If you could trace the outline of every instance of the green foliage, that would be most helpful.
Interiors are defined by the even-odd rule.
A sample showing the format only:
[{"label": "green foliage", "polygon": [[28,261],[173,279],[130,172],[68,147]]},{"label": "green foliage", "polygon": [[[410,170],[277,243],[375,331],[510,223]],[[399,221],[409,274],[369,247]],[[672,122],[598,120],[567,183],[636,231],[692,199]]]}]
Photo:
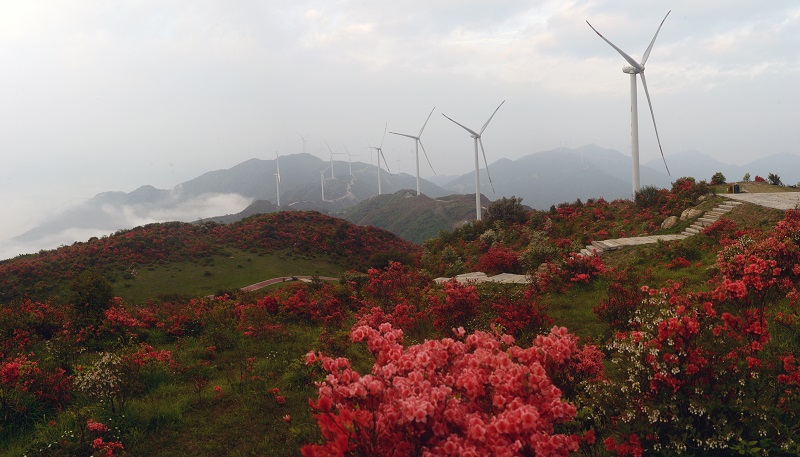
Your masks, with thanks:
[{"label": "green foliage", "polygon": [[528,217],[528,212],[523,206],[521,197],[513,196],[509,198],[504,197],[491,203],[486,209],[486,217],[488,222],[501,221],[508,223],[523,223],[527,221]]},{"label": "green foliage", "polygon": [[726,178],[722,172],[717,172],[712,176],[711,180],[711,184],[714,185],[724,184],[726,182]]},{"label": "green foliage", "polygon": [[743,182],[749,182],[751,181],[751,177],[750,173],[745,173],[742,179]]},{"label": "green foliage", "polygon": [[534,271],[544,262],[556,260],[560,253],[560,251],[547,234],[540,230],[535,230],[530,232],[530,241],[527,248],[523,251],[520,257],[520,263],[523,271],[529,272]]},{"label": "green foliage", "polygon": [[769,173],[767,179],[768,183],[772,185],[778,186],[782,186],[783,184],[781,180],[780,176],[774,173]]},{"label": "green foliage", "polygon": [[89,270],[81,274],[73,280],[70,286],[70,301],[74,306],[76,311],[82,320],[88,324],[92,324],[102,319],[104,311],[108,308],[114,296],[113,290],[111,284],[104,276],[93,270]]},{"label": "green foliage", "polygon": [[649,185],[641,188],[635,195],[634,199],[637,205],[642,208],[651,208],[660,204],[663,199],[663,195],[661,189],[651,185]]}]

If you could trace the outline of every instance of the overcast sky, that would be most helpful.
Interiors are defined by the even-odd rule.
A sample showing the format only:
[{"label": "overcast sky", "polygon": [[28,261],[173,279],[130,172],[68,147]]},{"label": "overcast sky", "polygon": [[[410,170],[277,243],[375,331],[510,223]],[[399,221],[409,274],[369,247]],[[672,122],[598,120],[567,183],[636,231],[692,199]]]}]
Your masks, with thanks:
[{"label": "overcast sky", "polygon": [[[416,134],[433,106],[437,107],[422,137],[438,174],[462,174],[473,167],[469,134],[445,119],[441,113],[478,130],[501,101],[507,100],[483,135],[489,163],[562,146],[576,147],[590,142],[630,154],[629,77],[621,71],[625,61],[587,26],[586,20],[617,45],[639,60],[667,11],[671,9],[648,60],[646,74],[665,154],[694,149],[730,163],[744,163],[761,156],[781,152],[800,153],[798,119],[800,68],[800,4],[795,1],[720,0],[638,1],[406,0],[130,1],[9,1],[0,2],[0,196],[4,211],[0,240],[23,233],[51,212],[109,190],[129,191],[146,184],[167,189],[210,170],[228,168],[250,158],[273,159],[276,150],[283,154],[302,152],[300,133],[308,135],[307,152],[323,156],[324,139],[338,152],[346,146],[368,163],[367,142],[379,143],[387,121],[390,130]],[[391,168],[413,173],[413,141],[388,134],[383,148]],[[640,87],[641,161],[659,157],[653,130]]]}]

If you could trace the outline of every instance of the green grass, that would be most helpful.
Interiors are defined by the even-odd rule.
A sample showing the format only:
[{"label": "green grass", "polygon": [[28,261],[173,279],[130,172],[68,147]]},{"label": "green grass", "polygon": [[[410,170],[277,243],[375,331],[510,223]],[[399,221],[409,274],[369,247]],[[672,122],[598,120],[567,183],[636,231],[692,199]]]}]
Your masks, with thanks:
[{"label": "green grass", "polygon": [[600,340],[607,331],[608,326],[598,320],[593,311],[594,307],[608,298],[607,290],[608,282],[604,280],[596,280],[588,284],[578,284],[570,288],[564,293],[547,295],[542,301],[547,304],[546,312],[553,320],[554,325],[566,327],[572,333],[584,339],[590,339],[596,341]]},{"label": "green grass", "polygon": [[279,253],[259,255],[243,251],[232,251],[227,256],[212,256],[200,261],[171,263],[162,265],[153,265],[141,268],[134,277],[116,279],[113,284],[115,295],[121,297],[126,303],[141,304],[152,298],[165,294],[201,296],[213,294],[220,290],[244,287],[264,280],[283,276],[304,275],[337,276],[345,270],[330,259],[318,257],[314,258],[300,255],[290,255],[285,251]]}]

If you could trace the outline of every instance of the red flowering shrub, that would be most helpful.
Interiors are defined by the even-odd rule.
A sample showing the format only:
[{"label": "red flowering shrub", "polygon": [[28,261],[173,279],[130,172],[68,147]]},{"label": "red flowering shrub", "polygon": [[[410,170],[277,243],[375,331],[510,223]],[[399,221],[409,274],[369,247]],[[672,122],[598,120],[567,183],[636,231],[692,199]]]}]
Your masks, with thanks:
[{"label": "red flowering shrub", "polygon": [[511,273],[519,273],[520,269],[519,254],[512,249],[498,245],[491,247],[484,255],[479,258],[477,265],[477,269],[488,274]]},{"label": "red flowering shrub", "polygon": [[648,296],[646,286],[641,287],[624,271],[612,270],[611,275],[611,281],[607,289],[608,298],[593,308],[594,314],[603,322],[609,325],[613,331],[626,330],[637,327],[633,319],[637,310],[641,308]]},{"label": "red flowering shrub", "polygon": [[532,347],[526,349],[514,345],[513,336],[479,332],[466,336],[462,328],[457,339],[430,340],[406,348],[402,347],[403,332],[383,323],[379,329],[363,326],[353,330],[351,337],[354,342],[365,342],[376,359],[370,374],[361,375],[351,369],[349,360],[342,358],[335,359],[311,352],[307,356],[307,364],[319,363],[328,374],[324,381],[318,383],[319,398],[310,401],[323,437],[323,444],[305,446],[302,451],[303,456],[356,455],[404,456],[408,455],[497,456],[528,455],[559,456],[578,450],[580,436],[557,433],[554,426],[573,420],[576,408],[561,398],[561,392],[550,380],[551,370],[562,370],[577,351],[574,338],[563,329],[554,328],[549,335],[537,337]]},{"label": "red flowering shrub", "polygon": [[430,305],[429,309],[432,315],[434,326],[441,331],[458,326],[467,325],[475,316],[479,308],[480,300],[475,285],[467,284],[461,284],[455,280],[451,280],[443,285],[443,294],[433,294],[429,296],[430,300]]},{"label": "red flowering shrub", "polygon": [[602,384],[601,392],[592,393],[592,399],[606,411],[605,419],[614,422],[604,443],[607,450],[622,455],[640,455],[644,452],[683,452],[691,455],[732,454],[742,442],[759,439],[768,433],[774,450],[782,443],[791,444],[793,432],[781,424],[796,423],[796,413],[780,408],[781,398],[787,398],[787,385],[777,388],[770,372],[770,354],[765,349],[771,338],[762,314],[757,308],[730,308],[731,300],[741,293],[730,279],[726,279],[712,291],[692,294],[681,293],[677,285],[659,290],[648,290],[652,304],[637,311],[634,319],[640,325],[636,329],[619,333],[608,347],[612,363],[621,368],[620,377]]},{"label": "red flowering shrub", "polygon": [[737,229],[736,224],[729,219],[723,217],[703,229],[702,233],[710,237],[719,242],[721,240],[733,237]]},{"label": "red flowering shrub", "polygon": [[677,269],[686,268],[691,266],[691,262],[683,257],[682,256],[678,256],[667,264],[666,267],[669,269]]},{"label": "red flowering shrub", "polygon": [[754,179],[755,182],[762,182],[760,183],[766,182],[766,179],[758,175],[756,175]]},{"label": "red flowering shrub", "polygon": [[493,298],[490,302],[490,307],[496,315],[492,320],[494,324],[499,324],[504,331],[517,338],[521,337],[523,333],[527,335],[534,335],[552,324],[552,319],[546,314],[546,306],[537,300],[535,292],[529,289],[522,294],[514,296],[501,295]]}]

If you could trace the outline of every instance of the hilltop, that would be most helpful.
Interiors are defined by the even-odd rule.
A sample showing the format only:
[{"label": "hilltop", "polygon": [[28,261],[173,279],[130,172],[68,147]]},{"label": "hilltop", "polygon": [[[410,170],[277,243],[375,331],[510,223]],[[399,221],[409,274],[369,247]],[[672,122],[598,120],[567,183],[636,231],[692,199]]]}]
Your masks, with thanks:
[{"label": "hilltop", "polygon": [[[378,227],[389,231],[405,239],[418,244],[436,236],[439,232],[452,230],[475,219],[475,195],[453,195],[433,199],[423,194],[418,196],[413,190],[402,190],[390,195],[375,196],[353,207],[338,213],[339,216],[357,225]],[[488,206],[491,202],[482,194],[482,206]]]}]

